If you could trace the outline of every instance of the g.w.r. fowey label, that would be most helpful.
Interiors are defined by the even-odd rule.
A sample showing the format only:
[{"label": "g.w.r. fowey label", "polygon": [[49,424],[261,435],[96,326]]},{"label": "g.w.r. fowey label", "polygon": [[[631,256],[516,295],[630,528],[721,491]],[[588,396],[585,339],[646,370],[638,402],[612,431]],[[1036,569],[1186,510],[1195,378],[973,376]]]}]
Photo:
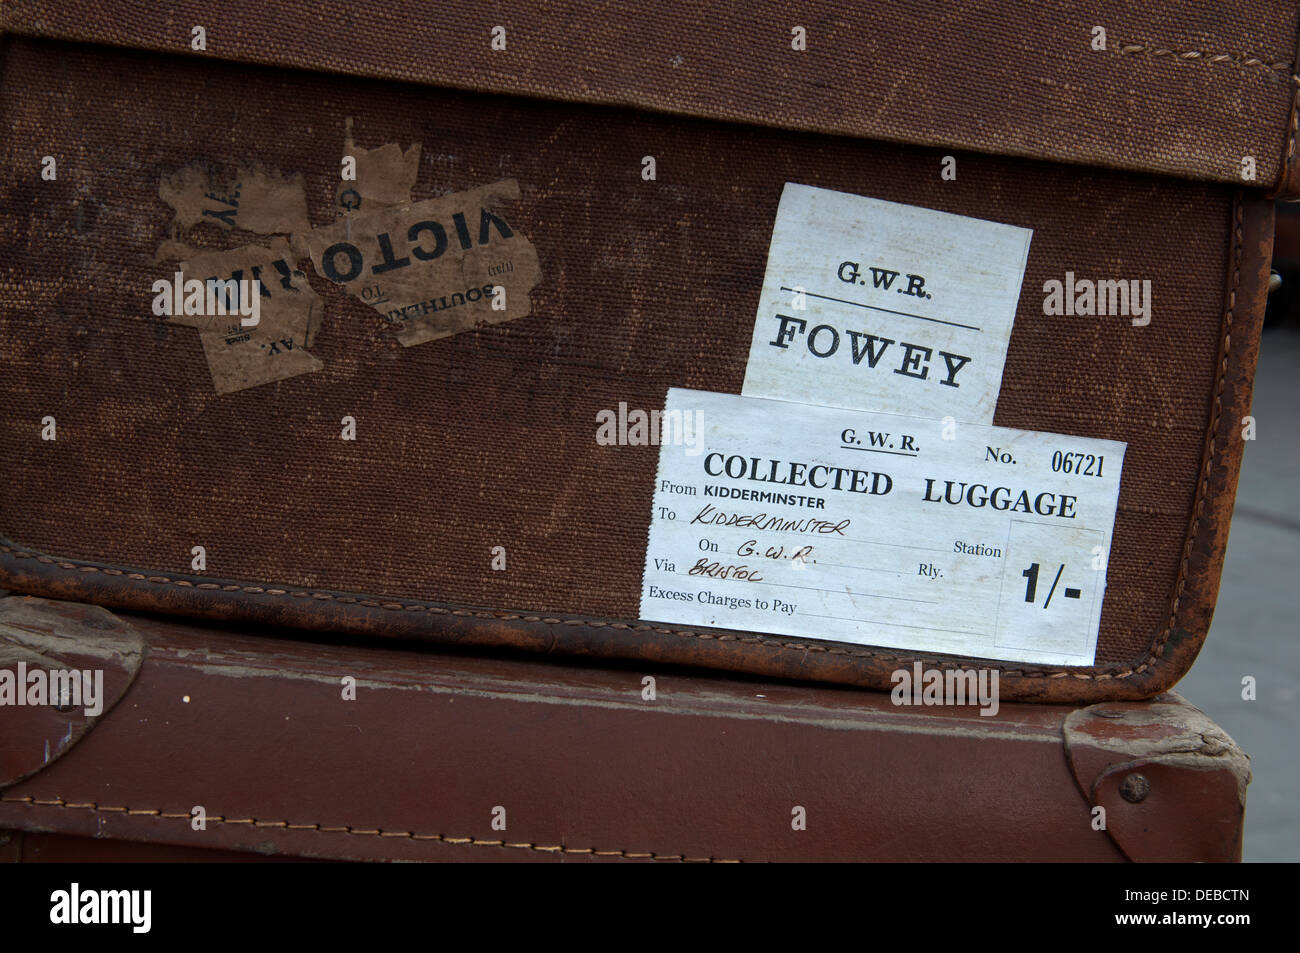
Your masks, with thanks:
[{"label": "g.w.r. fowey label", "polygon": [[688,445],[661,444],[641,601],[642,619],[1042,664],[1093,665],[1125,443],[677,389],[670,389],[664,417],[698,421],[700,430]]},{"label": "g.w.r. fowey label", "polygon": [[1026,263],[1032,230],[787,182],[778,209],[742,393],[751,396],[981,423],[993,420],[1009,338]]}]

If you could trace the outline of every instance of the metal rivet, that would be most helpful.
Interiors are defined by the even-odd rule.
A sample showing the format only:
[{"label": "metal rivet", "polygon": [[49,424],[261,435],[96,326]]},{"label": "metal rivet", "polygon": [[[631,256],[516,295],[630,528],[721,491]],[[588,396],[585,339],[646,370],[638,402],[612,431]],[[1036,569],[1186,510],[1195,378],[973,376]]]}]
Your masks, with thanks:
[{"label": "metal rivet", "polygon": [[1148,795],[1150,791],[1150,782],[1141,774],[1134,773],[1126,776],[1122,781],[1119,787],[1120,794],[1127,801],[1134,804],[1142,802]]}]

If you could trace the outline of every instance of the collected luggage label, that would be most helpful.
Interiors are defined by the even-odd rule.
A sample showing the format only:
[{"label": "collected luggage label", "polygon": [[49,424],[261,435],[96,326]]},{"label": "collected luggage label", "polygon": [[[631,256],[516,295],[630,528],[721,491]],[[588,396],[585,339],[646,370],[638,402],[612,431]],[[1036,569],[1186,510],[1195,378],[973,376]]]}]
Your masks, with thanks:
[{"label": "collected luggage label", "polygon": [[642,619],[1019,662],[1087,666],[1094,662],[1125,443],[672,388],[668,391],[641,596]]},{"label": "collected luggage label", "polygon": [[991,424],[994,416],[1032,234],[1030,229],[787,182],[776,215],[742,393],[750,396]]}]

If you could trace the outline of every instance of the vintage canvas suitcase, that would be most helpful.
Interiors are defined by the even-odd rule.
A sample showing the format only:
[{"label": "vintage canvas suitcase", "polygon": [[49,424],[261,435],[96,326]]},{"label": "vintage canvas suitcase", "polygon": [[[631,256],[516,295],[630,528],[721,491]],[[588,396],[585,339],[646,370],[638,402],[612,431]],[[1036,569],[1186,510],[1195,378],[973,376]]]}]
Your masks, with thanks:
[{"label": "vintage canvas suitcase", "polygon": [[1083,706],[898,707],[885,694],[693,673],[656,666],[623,667],[313,644],[277,631],[205,625],[20,596],[0,597],[0,651],[24,647],[50,664],[106,669],[102,712],[14,709],[26,721],[0,736],[0,859],[31,861],[273,859],[504,861],[1239,861],[1248,761],[1230,737],[1179,696]]},{"label": "vintage canvas suitcase", "polygon": [[[2,9],[4,282],[0,286],[0,585],[20,593],[135,611],[478,647],[653,661],[890,690],[900,669],[996,669],[1003,699],[1087,702],[1147,698],[1168,689],[1192,663],[1209,627],[1231,515],[1268,274],[1273,196],[1296,194],[1296,7],[1259,0],[1172,7],[879,3],[853,18],[829,7],[642,5],[594,20],[577,4],[341,4],[53,3],[15,0]],[[788,525],[844,536],[846,492],[773,497],[761,482],[843,481],[862,532],[837,559],[741,530],[795,498]],[[683,499],[691,514],[731,513],[723,549],[704,533],[688,562],[673,520],[676,467],[702,465],[729,500]],[[639,418],[707,403],[713,446],[657,447]],[[839,263],[820,286],[781,283],[784,258],[829,248]],[[987,391],[961,411],[941,403],[979,373]],[[968,351],[925,341],[974,331],[993,343]],[[803,364],[764,376],[758,364],[797,352]],[[910,236],[923,262],[879,256]],[[879,438],[880,413],[916,414]],[[1087,533],[1057,530],[1089,506]],[[917,469],[962,452],[962,467]],[[798,445],[827,431],[843,446]]]}]

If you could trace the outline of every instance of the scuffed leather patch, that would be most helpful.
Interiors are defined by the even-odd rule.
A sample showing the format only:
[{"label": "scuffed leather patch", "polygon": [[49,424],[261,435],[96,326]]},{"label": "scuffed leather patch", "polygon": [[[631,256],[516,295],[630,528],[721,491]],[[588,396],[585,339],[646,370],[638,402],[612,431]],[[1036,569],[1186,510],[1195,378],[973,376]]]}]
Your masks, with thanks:
[{"label": "scuffed leather patch", "polygon": [[144,641],[134,628],[99,606],[54,601],[31,597],[0,597],[0,741],[0,789],[38,772],[73,747],[122,696],[139,671],[144,655]]}]

